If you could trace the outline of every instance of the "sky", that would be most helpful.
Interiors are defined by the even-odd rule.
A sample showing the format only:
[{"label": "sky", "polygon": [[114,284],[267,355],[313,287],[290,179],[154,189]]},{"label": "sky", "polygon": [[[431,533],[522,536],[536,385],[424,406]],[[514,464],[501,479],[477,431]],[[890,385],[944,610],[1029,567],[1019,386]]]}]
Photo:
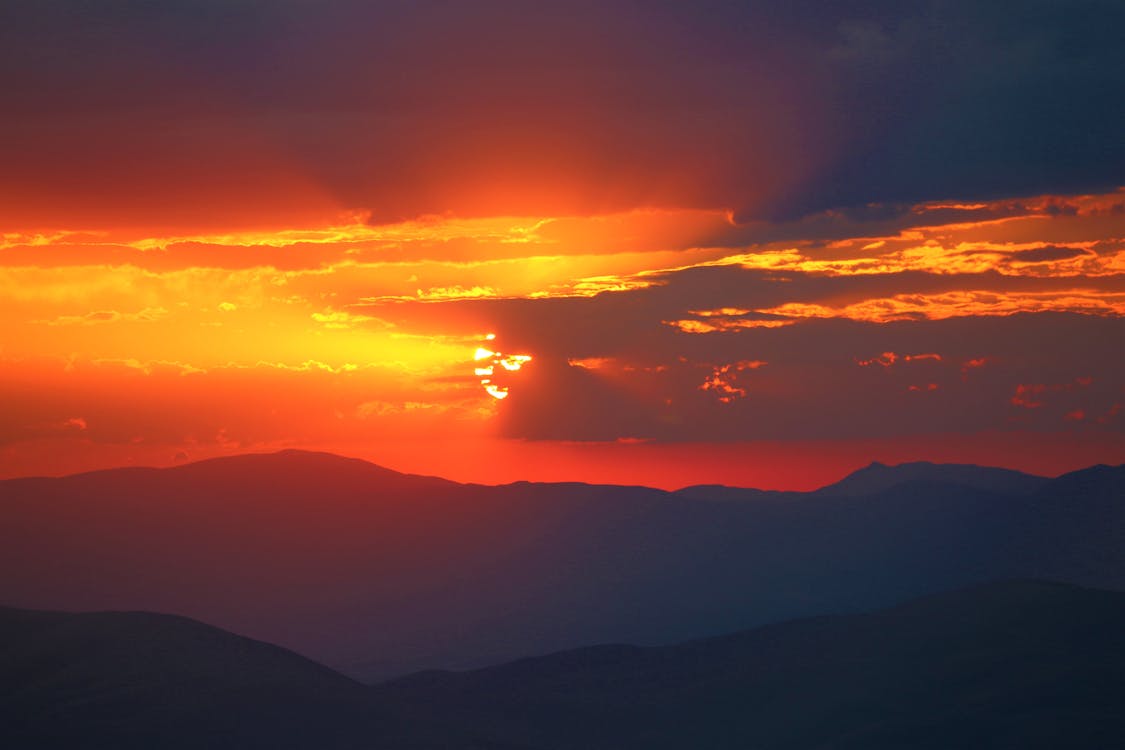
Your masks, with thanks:
[{"label": "sky", "polygon": [[233,453],[302,448],[359,456],[392,468],[468,481],[583,480],[675,487],[701,482],[810,490],[874,460],[975,462],[1050,474],[1125,459],[1125,57],[1117,35],[1125,20],[1121,2],[811,2],[380,2],[289,0],[44,0],[0,5],[0,477],[52,474],[127,465],[168,465]]}]

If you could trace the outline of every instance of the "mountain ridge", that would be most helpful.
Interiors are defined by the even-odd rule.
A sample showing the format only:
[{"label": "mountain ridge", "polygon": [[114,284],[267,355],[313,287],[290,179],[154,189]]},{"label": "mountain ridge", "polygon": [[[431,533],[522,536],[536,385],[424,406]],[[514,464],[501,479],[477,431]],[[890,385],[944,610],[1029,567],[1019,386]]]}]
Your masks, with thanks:
[{"label": "mountain ridge", "polygon": [[1044,485],[1050,479],[1009,469],[966,464],[919,461],[889,465],[876,461],[861,469],[854,471],[838,481],[816,490],[815,494],[832,496],[873,494],[907,482],[922,481],[936,481],[969,486],[978,489],[997,491],[1012,494],[1030,494]]},{"label": "mountain ridge", "polygon": [[[283,649],[193,621],[152,613],[51,613],[0,608],[0,739],[14,747],[278,747],[523,748],[530,750],[699,747],[723,750],[750,746],[867,748],[977,746],[1112,746],[1125,737],[1125,653],[1118,647],[1125,624],[1125,593],[1047,581],[1009,580],[938,592],[870,612],[801,618],[720,636],[657,647],[609,644],[547,654],[469,672],[429,671],[367,687]],[[10,668],[13,660],[33,663],[33,674]],[[55,619],[54,629],[19,621]],[[270,688],[279,675],[291,681],[287,689]],[[98,659],[75,658],[94,649]]]},{"label": "mountain ridge", "polygon": [[[695,494],[699,490],[709,489],[754,492],[766,496],[780,496],[824,494],[867,494],[873,491],[871,480],[881,489],[922,478],[983,488],[990,486],[987,479],[972,480],[972,475],[992,477],[991,486],[1024,487],[1027,492],[1046,481],[1103,467],[1111,469],[1125,465],[1096,464],[1052,477],[1030,474],[1012,469],[975,464],[916,461],[888,464],[876,460],[822,487],[809,491],[767,489],[719,484],[702,484],[690,485],[673,490],[658,490],[675,494]],[[577,480],[547,481],[518,480],[497,484],[466,483],[437,476],[399,471],[365,459],[321,451],[289,448],[276,451],[219,456],[166,467],[125,466],[83,471],[56,477],[32,476],[0,479],[0,483],[31,480],[56,480],[96,476],[121,472],[144,473],[166,471],[179,472],[229,466],[243,468],[277,462],[282,465],[298,461],[308,464],[321,462],[320,468],[347,467],[383,474],[388,477],[436,480],[463,486],[503,487],[512,485],[551,486],[582,485],[587,486],[656,488],[641,484],[613,484]],[[1002,477],[1010,480],[1006,486]]]},{"label": "mountain ridge", "polygon": [[824,612],[862,611],[918,594],[995,578],[1036,577],[1125,590],[1125,504],[1120,501],[1125,469],[1104,466],[1049,480],[1034,494],[1008,494],[956,484],[914,482],[859,496],[773,495],[763,502],[728,502],[705,491],[697,498],[650,488],[572,483],[473,485],[402,475],[358,460],[298,452],[216,460],[169,469],[0,481],[0,602],[42,609],[141,609],[180,613],[295,650],[367,681],[429,668],[471,668],[590,643],[623,642],[658,645]]},{"label": "mountain ridge", "polygon": [[862,748],[980,746],[1053,747],[1080,744],[1108,746],[1125,735],[1125,719],[1117,709],[1125,695],[1125,655],[1120,648],[1119,629],[1125,625],[1125,594],[1036,581],[1010,581],[933,594],[875,612],[805,618],[720,637],[655,648],[605,647],[555,654],[465,674],[428,674],[383,689],[424,697],[432,707],[471,719],[508,740],[530,747],[831,747]]}]

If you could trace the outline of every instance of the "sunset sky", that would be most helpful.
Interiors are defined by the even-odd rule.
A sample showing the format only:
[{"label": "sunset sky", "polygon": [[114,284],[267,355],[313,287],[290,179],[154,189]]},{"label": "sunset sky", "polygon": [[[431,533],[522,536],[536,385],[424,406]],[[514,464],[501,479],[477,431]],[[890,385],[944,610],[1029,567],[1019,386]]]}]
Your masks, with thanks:
[{"label": "sunset sky", "polygon": [[1125,457],[1125,21],[1122,2],[787,2],[426,2],[274,0],[40,0],[0,5],[0,478],[180,461],[293,447],[356,455],[395,469],[491,483],[518,479],[608,481],[670,487],[706,482],[809,490],[867,463],[926,459],[1003,465],[1048,475]]}]

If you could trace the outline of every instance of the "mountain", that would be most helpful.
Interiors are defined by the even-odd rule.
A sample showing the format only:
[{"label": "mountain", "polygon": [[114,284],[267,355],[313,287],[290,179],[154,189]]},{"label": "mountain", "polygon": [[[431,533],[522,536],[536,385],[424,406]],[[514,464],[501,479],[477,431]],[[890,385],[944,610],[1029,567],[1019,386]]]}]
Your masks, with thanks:
[{"label": "mountain", "polygon": [[736,502],[700,487],[688,495],[638,487],[522,483],[491,487],[406,475],[353,459],[294,451],[214,460],[167,469],[123,469],[56,478],[0,481],[0,602],[29,609],[148,610],[188,616],[296,651],[367,682],[432,668],[466,669],[596,643],[666,644],[814,614],[860,612],[938,590],[1003,578],[1044,578],[1125,590],[1125,467],[1099,467],[1039,483],[1034,491],[1002,491],[967,484],[960,468],[942,481],[942,466],[870,494],[764,493]]},{"label": "mountain", "polygon": [[780,501],[800,499],[807,493],[788,491],[764,490],[749,488],[734,487],[723,485],[692,485],[675,491],[675,495],[688,498],[713,501],[736,502]]},{"label": "mountain", "polygon": [[[11,748],[143,748],[260,747],[302,748],[334,746],[365,747],[359,739],[402,737],[402,723],[366,700],[362,686],[350,679],[284,649],[236,635],[181,617],[141,612],[58,613],[0,608],[0,745]],[[427,736],[413,728],[410,735]]]},{"label": "mountain", "polygon": [[565,652],[463,674],[429,672],[379,688],[378,694],[449,717],[477,733],[524,748],[786,748],[1111,747],[1125,740],[1125,648],[1125,594],[1035,582],[1006,582],[929,597],[874,614],[815,618],[789,622],[723,637],[658,648],[608,646]]},{"label": "mountain", "polygon": [[880,493],[900,485],[917,482],[932,482],[960,485],[978,490],[1014,495],[1027,495],[1040,489],[1049,481],[1045,478],[1007,469],[958,464],[937,464],[929,462],[915,462],[889,466],[876,461],[868,466],[853,473],[841,480],[818,490],[817,494],[827,496],[847,496],[852,497]]},{"label": "mountain", "polygon": [[1006,469],[963,464],[939,464],[928,462],[911,462],[891,466],[876,461],[836,482],[809,493],[785,491],[768,491],[719,485],[694,485],[677,490],[676,494],[693,498],[733,501],[791,500],[806,496],[832,496],[855,497],[881,493],[902,485],[925,482],[959,485],[977,490],[1013,495],[1026,495],[1041,489],[1048,482],[1047,478]]},{"label": "mountain", "polygon": [[33,750],[59,747],[358,748],[363,747],[552,750],[654,748],[779,748],[1114,747],[1125,741],[1125,649],[1125,594],[1035,581],[1008,581],[933,595],[870,614],[806,618],[724,636],[661,647],[606,645],[551,654],[469,672],[425,672],[373,687],[364,687],[288,652],[180,618],[138,613],[66,614],[0,610],[0,746]]}]

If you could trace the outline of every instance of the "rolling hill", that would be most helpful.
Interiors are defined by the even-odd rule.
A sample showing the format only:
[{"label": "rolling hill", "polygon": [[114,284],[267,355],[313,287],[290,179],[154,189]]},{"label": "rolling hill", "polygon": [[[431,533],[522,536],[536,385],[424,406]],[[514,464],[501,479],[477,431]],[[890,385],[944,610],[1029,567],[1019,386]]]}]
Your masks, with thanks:
[{"label": "rolling hill", "polygon": [[[0,603],[34,609],[159,611],[186,616],[290,648],[368,682],[427,668],[469,668],[595,643],[667,644],[807,615],[866,610],[941,589],[1004,578],[1043,578],[1125,590],[1125,467],[1098,467],[1051,480],[955,467],[943,482],[943,468],[882,467],[873,493],[764,493],[701,487],[677,494],[639,487],[520,483],[490,487],[405,475],[353,459],[293,451],[212,460],[168,469],[122,469],[63,477],[0,481]],[[872,486],[863,475],[841,484]]]},{"label": "rolling hill", "polygon": [[933,595],[873,613],[799,619],[720,637],[660,647],[607,645],[560,652],[469,672],[423,672],[373,687],[363,686],[284,650],[177,617],[140,613],[63,614],[0,609],[0,745],[13,748],[358,748],[362,747],[557,750],[612,748],[779,748],[1114,747],[1125,739],[1125,648],[1125,594],[1035,581],[1006,581]]},{"label": "rolling hill", "polygon": [[802,619],[717,638],[658,648],[607,646],[560,653],[464,674],[425,673],[379,688],[378,695],[396,697],[401,705],[447,716],[474,732],[516,747],[561,750],[572,748],[788,748],[1111,747],[1125,739],[1125,671],[1125,595],[1038,582],[1020,581],[992,584],[929,597],[873,614]]}]

